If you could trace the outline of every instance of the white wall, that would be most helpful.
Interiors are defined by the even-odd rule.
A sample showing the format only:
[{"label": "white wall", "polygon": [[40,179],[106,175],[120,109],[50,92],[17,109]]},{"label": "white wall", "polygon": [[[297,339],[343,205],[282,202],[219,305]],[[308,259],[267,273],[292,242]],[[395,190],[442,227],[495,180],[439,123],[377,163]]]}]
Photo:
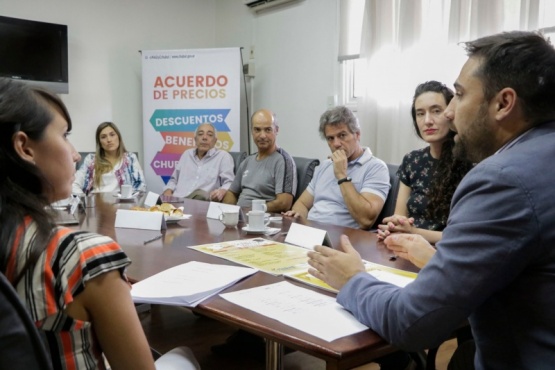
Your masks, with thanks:
[{"label": "white wall", "polygon": [[[85,1],[63,0],[0,0],[0,15],[9,16],[68,25],[70,93],[62,96],[70,111],[74,124],[71,140],[79,151],[94,151],[94,132],[99,122],[112,120],[121,128],[128,150],[143,153],[142,132],[141,62],[138,50],[225,47],[243,46],[244,61],[248,60],[250,48],[254,45],[256,77],[247,83],[251,112],[262,107],[271,109],[277,114],[280,125],[278,141],[291,155],[321,158],[327,157],[329,150],[325,142],[318,137],[318,118],[327,108],[327,97],[337,93],[337,0],[307,0],[267,10],[257,14],[244,5],[242,0],[105,0]],[[247,114],[244,108],[241,121],[246,125]],[[242,140],[248,135],[244,125]]]},{"label": "white wall", "polygon": [[256,77],[252,79],[247,89],[251,95],[251,104],[250,113],[260,108],[269,108],[277,114],[280,127],[278,143],[293,156],[313,157],[323,159],[329,154],[329,149],[318,133],[319,117],[327,108],[327,97],[337,93],[337,37],[338,31],[337,0],[307,0],[266,10],[257,14],[252,12],[243,4],[243,0],[216,0],[216,46],[244,46],[243,54],[246,62],[251,46],[254,46]]},{"label": "white wall", "polygon": [[214,13],[214,0],[104,0],[86,1],[64,0],[0,0],[0,15],[68,25],[69,61],[69,94],[61,96],[69,109],[74,125],[71,139],[78,151],[93,151],[95,147],[94,133],[98,124],[104,121],[114,121],[121,130],[128,150],[143,153],[142,129],[141,61],[139,50],[160,49],[176,49],[214,47],[215,34]]}]

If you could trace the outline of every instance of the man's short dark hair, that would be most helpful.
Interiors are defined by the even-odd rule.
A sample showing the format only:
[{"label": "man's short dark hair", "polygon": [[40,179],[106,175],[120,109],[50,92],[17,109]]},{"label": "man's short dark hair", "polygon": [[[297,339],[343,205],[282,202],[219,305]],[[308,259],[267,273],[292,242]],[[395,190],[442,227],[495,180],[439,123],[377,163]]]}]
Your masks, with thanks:
[{"label": "man's short dark hair", "polygon": [[481,60],[481,66],[477,72],[477,76],[483,81],[485,98],[489,101],[502,89],[509,87],[515,90],[521,104],[525,118],[532,126],[555,119],[555,50],[549,41],[539,33],[519,31],[513,31],[496,34],[465,43],[465,48],[469,57]]}]

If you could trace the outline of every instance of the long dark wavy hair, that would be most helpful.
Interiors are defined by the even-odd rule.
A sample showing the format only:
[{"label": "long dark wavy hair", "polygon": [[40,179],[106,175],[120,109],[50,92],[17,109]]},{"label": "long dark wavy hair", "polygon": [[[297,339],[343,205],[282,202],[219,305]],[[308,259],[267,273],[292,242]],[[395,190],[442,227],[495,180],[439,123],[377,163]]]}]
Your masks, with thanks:
[{"label": "long dark wavy hair", "polygon": [[[428,195],[428,203],[426,211],[426,216],[431,219],[440,221],[442,224],[446,224],[449,215],[451,199],[459,183],[466,174],[473,166],[471,162],[464,160],[457,159],[453,155],[454,138],[455,134],[452,130],[448,132],[447,139],[443,142],[440,157],[433,171],[434,175],[431,180]],[[437,81],[428,81],[417,86],[412,103],[411,111],[414,128],[418,136],[422,138],[421,134],[416,121],[415,101],[422,93],[432,92],[440,94],[444,97],[446,106],[449,104],[454,94],[447,86]]]},{"label": "long dark wavy hair", "polygon": [[[65,105],[55,94],[37,87],[32,87],[4,78],[0,78],[0,271],[6,272],[11,251],[16,239],[17,230],[24,222],[24,218],[29,216],[35,221],[37,229],[35,234],[31,241],[30,253],[23,258],[19,258],[22,248],[17,247],[15,271],[21,271],[15,277],[11,277],[11,282],[15,286],[26,270],[32,268],[45,248],[55,226],[53,221],[46,208],[50,202],[45,195],[48,191],[49,185],[37,167],[32,163],[21,158],[15,150],[13,141],[14,135],[18,132],[24,132],[30,139],[39,141],[43,138],[45,130],[54,118],[52,110],[58,111],[67,121],[69,130],[71,130],[71,121]],[[24,261],[24,265],[20,269],[17,265],[18,260]]]}]

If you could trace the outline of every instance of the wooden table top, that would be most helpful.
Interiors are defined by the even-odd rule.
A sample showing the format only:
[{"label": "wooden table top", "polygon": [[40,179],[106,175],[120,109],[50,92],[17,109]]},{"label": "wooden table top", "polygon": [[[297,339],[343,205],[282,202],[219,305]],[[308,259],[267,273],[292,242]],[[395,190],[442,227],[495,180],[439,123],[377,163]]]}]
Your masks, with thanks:
[{"label": "wooden table top", "polygon": [[[183,200],[184,214],[191,214],[192,218],[173,224],[169,224],[161,239],[144,245],[144,241],[152,238],[161,232],[155,231],[114,228],[116,209],[129,209],[134,203],[117,203],[117,199],[110,194],[97,194],[96,208],[86,208],[86,214],[81,214],[79,228],[109,236],[118,242],[133,262],[127,270],[129,278],[136,281],[146,278],[171,267],[194,260],[198,261],[231,265],[235,263],[189,249],[189,246],[242,239],[254,237],[241,230],[243,223],[232,229],[226,228],[220,221],[205,218],[209,203],[195,200]],[[235,326],[290,347],[326,360],[329,369],[346,369],[363,364],[396,350],[370,329],[359,333],[328,342],[231,303],[218,296],[213,296],[196,307],[195,311],[218,320]],[[415,272],[419,271],[414,265],[402,259],[390,260],[392,254],[378,241],[375,233],[316,222],[305,222],[309,226],[326,230],[333,245],[337,248],[341,234],[348,235],[353,245],[365,260],[384,265]],[[224,291],[229,292],[284,281],[283,277],[259,272]],[[269,226],[280,227],[286,233],[294,219],[284,217],[281,223],[272,222]],[[291,280],[291,283],[332,296],[335,295]],[[285,237],[281,232],[276,235],[262,237],[283,242]]]}]

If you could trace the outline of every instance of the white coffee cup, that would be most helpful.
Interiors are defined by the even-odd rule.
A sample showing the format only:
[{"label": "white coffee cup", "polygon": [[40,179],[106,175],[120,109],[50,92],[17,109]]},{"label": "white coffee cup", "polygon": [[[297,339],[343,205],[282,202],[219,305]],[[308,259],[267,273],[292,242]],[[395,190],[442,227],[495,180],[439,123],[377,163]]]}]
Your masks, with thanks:
[{"label": "white coffee cup", "polygon": [[266,229],[266,225],[268,225],[270,221],[269,218],[265,218],[265,213],[264,211],[256,210],[252,210],[247,214],[248,218],[248,226],[249,230],[254,231],[263,231]]},{"label": "white coffee cup", "polygon": [[121,185],[121,197],[124,198],[130,198],[132,195],[132,191],[133,189],[131,185],[129,185],[123,184],[125,185]]},{"label": "white coffee cup", "polygon": [[257,211],[267,212],[267,207],[266,202],[265,200],[252,200],[252,210]]},{"label": "white coffee cup", "polygon": [[222,211],[222,212],[219,217],[219,220],[227,227],[232,228],[237,226],[239,218],[239,212],[237,211]]}]

